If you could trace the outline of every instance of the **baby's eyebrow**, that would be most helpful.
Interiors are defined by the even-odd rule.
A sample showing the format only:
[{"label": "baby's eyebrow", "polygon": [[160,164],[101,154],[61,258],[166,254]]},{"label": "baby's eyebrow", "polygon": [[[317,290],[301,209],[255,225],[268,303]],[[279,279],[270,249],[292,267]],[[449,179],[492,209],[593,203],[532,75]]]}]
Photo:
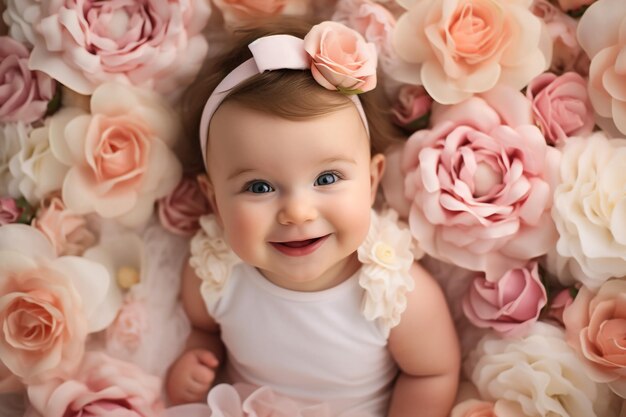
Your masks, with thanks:
[{"label": "baby's eyebrow", "polygon": [[255,170],[251,168],[240,168],[236,170],[233,173],[228,176],[227,180],[231,180],[239,176],[250,172],[254,172]]},{"label": "baby's eyebrow", "polygon": [[356,165],[357,163],[355,159],[348,157],[330,157],[320,161],[320,164],[324,164],[338,162],[345,162]]}]

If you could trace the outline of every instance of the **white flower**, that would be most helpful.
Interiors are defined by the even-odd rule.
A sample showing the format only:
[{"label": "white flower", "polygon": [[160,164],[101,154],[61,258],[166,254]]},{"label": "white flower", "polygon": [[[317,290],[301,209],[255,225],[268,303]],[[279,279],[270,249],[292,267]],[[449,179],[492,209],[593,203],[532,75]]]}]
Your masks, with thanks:
[{"label": "white flower", "polygon": [[409,229],[400,227],[398,220],[398,214],[391,208],[378,215],[373,211],[368,236],[358,249],[358,259],[363,264],[360,274],[359,283],[365,290],[363,309],[365,317],[369,320],[381,319],[387,330],[399,324],[401,314],[406,308],[406,292],[413,290],[414,282],[409,271],[414,260],[414,256],[412,252],[412,238]]},{"label": "white flower", "polygon": [[68,168],[58,160],[50,143],[54,135],[59,135],[69,120],[75,116],[79,110],[72,108],[65,108],[47,119],[44,126],[33,129],[28,135],[20,135],[20,151],[11,158],[9,168],[13,178],[9,187],[11,196],[16,198],[23,194],[30,204],[37,204],[43,197],[52,192],[61,189]]},{"label": "white flower", "polygon": [[6,9],[2,16],[9,29],[9,35],[20,42],[32,45],[35,40],[34,25],[41,20],[41,0],[6,0]]},{"label": "white flower", "polygon": [[224,240],[222,231],[216,220],[214,215],[209,214],[201,217],[199,221],[201,228],[192,239],[190,244],[191,255],[189,262],[198,277],[202,280],[201,291],[204,299],[209,303],[216,301],[220,296],[224,285],[231,273],[233,266],[241,261]]},{"label": "white flower", "polygon": [[560,171],[561,181],[555,192],[552,214],[560,236],[556,248],[561,256],[574,258],[579,267],[570,268],[575,277],[591,288],[597,288],[608,278],[626,276],[626,175],[626,139],[608,139],[604,133],[597,133],[587,138],[573,138],[567,141],[563,149]]},{"label": "white flower", "polygon": [[485,336],[479,343],[466,362],[466,371],[484,399],[495,403],[494,414],[500,416],[567,417],[608,417],[614,414],[610,411],[612,395],[604,384],[597,384],[588,377],[584,366],[564,339],[564,333],[561,329],[538,321],[533,327],[529,335],[522,339],[504,339],[492,334]]},{"label": "white flower", "polygon": [[[9,169],[9,165],[10,159],[20,151],[20,143],[26,143],[31,129],[30,125],[19,123],[8,123],[0,126],[0,196],[5,196],[9,195],[9,185],[13,177]],[[16,188],[15,193],[12,193],[14,197],[18,197],[16,194],[18,190]]]}]

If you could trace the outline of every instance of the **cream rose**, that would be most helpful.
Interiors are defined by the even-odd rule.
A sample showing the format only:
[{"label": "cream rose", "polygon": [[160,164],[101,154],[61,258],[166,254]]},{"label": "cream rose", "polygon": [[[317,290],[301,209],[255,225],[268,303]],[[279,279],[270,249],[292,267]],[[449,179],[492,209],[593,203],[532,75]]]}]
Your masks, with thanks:
[{"label": "cream rose", "polygon": [[597,122],[601,127],[608,131],[614,131],[615,126],[622,134],[626,134],[626,97],[623,93],[623,87],[626,82],[626,74],[623,68],[623,51],[626,46],[626,32],[623,28],[626,24],[626,2],[619,0],[600,0],[590,6],[580,20],[577,33],[578,41],[591,60],[591,64],[589,72],[589,95],[594,108],[598,115]]},{"label": "cream rose", "polygon": [[608,383],[612,390],[622,398],[626,398],[626,279],[614,279],[605,282],[595,295],[586,287],[581,288],[574,300],[565,310],[562,317],[566,328],[567,341],[578,353],[581,358],[589,365],[590,378],[597,382]]},{"label": "cream rose", "polygon": [[338,90],[348,93],[358,93],[372,90],[376,85],[377,54],[375,45],[367,42],[359,33],[337,22],[325,21],[313,27],[304,38],[304,48],[312,59],[311,72],[316,81],[325,88],[332,90]]},{"label": "cream rose", "polygon": [[180,163],[170,148],[176,139],[179,128],[178,121],[172,109],[168,107],[158,95],[121,84],[102,84],[91,97],[91,114],[77,116],[69,122],[62,135],[51,137],[51,143],[59,160],[70,169],[63,183],[62,197],[69,209],[79,214],[95,212],[105,218],[112,218],[130,227],[137,227],[146,224],[153,211],[154,201],[169,194],[175,187],[183,174]]},{"label": "cream rose", "polygon": [[309,0],[213,0],[215,4],[222,12],[226,25],[231,28],[249,23],[261,18],[280,15],[305,15],[309,9]]},{"label": "cream rose", "polygon": [[498,83],[521,89],[533,78],[549,67],[551,59],[551,42],[540,19],[529,11],[531,0],[476,0],[472,1],[454,0],[443,2],[439,0],[397,0],[408,11],[398,19],[393,40],[397,55],[407,65],[398,67],[392,76],[400,81],[412,84],[423,85],[429,94],[436,101],[443,104],[457,103],[477,93],[488,91]]},{"label": "cream rose", "polygon": [[487,335],[479,343],[466,362],[466,371],[478,389],[483,400],[495,402],[494,413],[498,416],[534,416],[547,417],[551,416],[574,417],[611,417],[615,415],[612,402],[613,396],[609,389],[603,384],[597,384],[587,377],[584,365],[579,361],[575,353],[566,343],[563,331],[556,327],[539,322],[534,324],[529,335],[523,338],[509,339],[502,339],[495,335]]},{"label": "cream rose", "polygon": [[13,224],[0,227],[0,321],[3,335],[0,339],[0,356],[4,364],[16,375],[28,384],[59,376],[69,376],[78,365],[83,354],[86,336],[89,332],[101,330],[110,323],[98,323],[110,279],[106,269],[98,263],[76,257],[57,257],[49,241],[36,229],[25,225]]},{"label": "cream rose", "polygon": [[164,2],[156,0],[137,1],[113,0],[103,2],[92,0],[62,0],[42,3],[41,19],[33,23],[37,30],[30,60],[30,67],[46,73],[70,88],[82,94],[91,94],[100,84],[113,81],[145,87],[163,93],[179,88],[191,80],[199,69],[208,50],[207,42],[201,33],[210,15],[210,2],[205,0],[173,0]]},{"label": "cream rose", "polygon": [[554,198],[555,203],[552,213],[559,235],[557,249],[560,255],[571,258],[578,264],[579,268],[570,268],[576,278],[592,289],[598,288],[604,281],[612,277],[626,277],[626,194],[622,191],[626,185],[626,179],[623,174],[626,163],[626,139],[608,139],[604,133],[598,132],[587,138],[570,138],[563,147],[560,171],[560,183],[555,191]]}]

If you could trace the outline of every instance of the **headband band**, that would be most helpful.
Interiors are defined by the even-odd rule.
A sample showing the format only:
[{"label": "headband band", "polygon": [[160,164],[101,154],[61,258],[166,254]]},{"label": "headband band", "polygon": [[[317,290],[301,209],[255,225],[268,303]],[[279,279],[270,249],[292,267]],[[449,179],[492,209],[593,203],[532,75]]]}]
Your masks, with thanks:
[{"label": "headband band", "polygon": [[[283,34],[267,36],[256,40],[248,45],[253,57],[242,63],[227,75],[218,85],[207,100],[203,110],[200,125],[200,138],[203,160],[205,161],[208,142],[208,133],[210,122],[216,110],[232,89],[242,82],[255,75],[268,71],[282,69],[311,70],[311,59],[304,48],[304,40],[297,37]],[[369,137],[369,130],[366,116],[360,101],[356,94],[347,95],[355,105]]]}]

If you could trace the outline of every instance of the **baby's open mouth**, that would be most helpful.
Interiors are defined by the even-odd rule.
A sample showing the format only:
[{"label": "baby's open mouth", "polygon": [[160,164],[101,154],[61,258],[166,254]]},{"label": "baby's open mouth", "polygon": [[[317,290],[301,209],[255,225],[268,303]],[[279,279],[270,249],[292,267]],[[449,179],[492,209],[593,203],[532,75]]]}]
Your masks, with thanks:
[{"label": "baby's open mouth", "polygon": [[291,256],[299,256],[306,255],[315,251],[319,247],[320,247],[329,235],[324,235],[324,236],[308,239],[295,241],[273,242],[270,243],[279,251],[284,254]]},{"label": "baby's open mouth", "polygon": [[284,245],[291,248],[300,248],[305,247],[314,243],[320,239],[322,238],[320,237],[316,238],[314,238],[300,241],[278,242],[277,243],[281,245]]}]

